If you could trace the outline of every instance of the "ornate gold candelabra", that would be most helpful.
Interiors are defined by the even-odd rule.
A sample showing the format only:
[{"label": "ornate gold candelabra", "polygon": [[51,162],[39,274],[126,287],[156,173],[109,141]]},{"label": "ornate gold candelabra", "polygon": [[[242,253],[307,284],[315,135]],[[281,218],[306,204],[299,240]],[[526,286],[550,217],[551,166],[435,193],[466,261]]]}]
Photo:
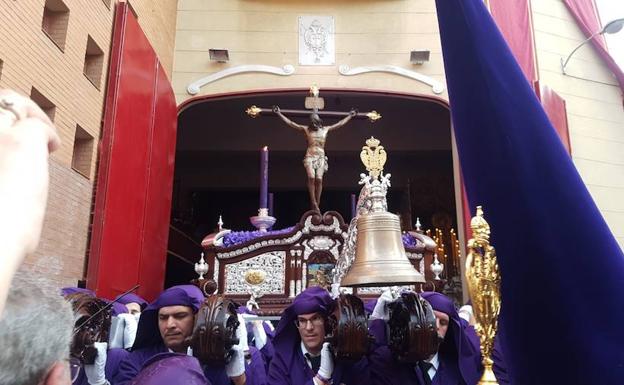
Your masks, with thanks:
[{"label": "ornate gold candelabra", "polygon": [[477,206],[476,215],[471,221],[471,227],[474,237],[468,241],[467,246],[468,250],[466,262],[466,275],[469,293],[472,300],[472,304],[476,321],[476,330],[479,335],[483,362],[485,369],[479,385],[499,385],[492,370],[493,362],[491,358],[495,336],[497,331],[498,321],[501,306],[500,283],[501,279],[494,247],[489,244],[490,227],[483,215],[482,206]]}]

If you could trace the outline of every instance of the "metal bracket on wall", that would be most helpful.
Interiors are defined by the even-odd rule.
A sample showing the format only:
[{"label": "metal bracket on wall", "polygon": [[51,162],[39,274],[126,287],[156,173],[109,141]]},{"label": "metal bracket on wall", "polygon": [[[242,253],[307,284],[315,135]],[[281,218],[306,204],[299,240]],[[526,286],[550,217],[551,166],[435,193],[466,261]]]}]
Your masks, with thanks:
[{"label": "metal bracket on wall", "polygon": [[231,67],[202,78],[191,83],[187,87],[187,92],[191,95],[197,95],[202,87],[208,84],[229,76],[236,75],[243,73],[267,73],[282,76],[287,76],[292,75],[295,71],[294,66],[289,64],[282,67],[278,67],[265,65],[242,65]]},{"label": "metal bracket on wall", "polygon": [[434,79],[416,72],[398,66],[390,65],[366,66],[351,68],[347,65],[339,65],[339,72],[341,75],[350,76],[373,72],[381,72],[390,73],[406,77],[426,84],[432,87],[433,94],[441,94],[445,89],[444,84]]}]

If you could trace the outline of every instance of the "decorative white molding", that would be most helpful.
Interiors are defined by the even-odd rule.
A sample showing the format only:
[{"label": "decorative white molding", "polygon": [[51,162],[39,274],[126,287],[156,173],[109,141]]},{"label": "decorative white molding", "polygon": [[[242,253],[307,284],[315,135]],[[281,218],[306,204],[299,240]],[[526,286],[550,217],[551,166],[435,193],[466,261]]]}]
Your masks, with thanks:
[{"label": "decorative white molding", "polygon": [[341,234],[343,233],[338,220],[336,216],[332,217],[332,222],[329,226],[324,224],[316,225],[312,224],[312,216],[309,216],[304,223],[304,227],[301,231],[305,234],[309,234],[311,231],[314,232],[322,231],[327,232],[333,232],[336,234]]},{"label": "decorative white molding", "polygon": [[445,86],[441,83],[434,79],[414,71],[409,70],[398,66],[390,65],[365,66],[353,68],[343,64],[339,66],[339,74],[346,76],[350,76],[373,72],[381,72],[390,73],[406,77],[426,84],[432,87],[433,93],[440,94],[445,90]]},{"label": "decorative white molding", "polygon": [[421,253],[416,253],[406,252],[406,257],[407,255],[408,259],[414,259],[419,260],[423,258],[423,254]]},{"label": "decorative white molding", "polygon": [[295,71],[294,66],[289,64],[282,67],[277,67],[273,66],[252,64],[250,65],[242,65],[231,67],[202,78],[191,83],[187,87],[187,93],[194,95],[198,94],[201,88],[202,87],[208,84],[229,76],[237,75],[243,73],[267,73],[282,76],[287,76],[292,75]]}]

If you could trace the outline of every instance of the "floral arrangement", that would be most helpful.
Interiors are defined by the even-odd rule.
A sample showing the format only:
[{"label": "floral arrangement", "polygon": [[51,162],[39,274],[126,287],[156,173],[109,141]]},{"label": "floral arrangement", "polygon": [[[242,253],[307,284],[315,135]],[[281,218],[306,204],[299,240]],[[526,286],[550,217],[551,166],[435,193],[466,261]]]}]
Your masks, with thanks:
[{"label": "floral arrangement", "polygon": [[418,242],[416,238],[415,238],[409,233],[403,233],[402,236],[402,241],[404,246],[413,248],[417,246]]},{"label": "floral arrangement", "polygon": [[286,234],[292,231],[296,226],[292,226],[283,229],[264,232],[258,230],[252,231],[233,231],[228,233],[223,236],[223,247],[231,247],[251,241],[257,238]]}]

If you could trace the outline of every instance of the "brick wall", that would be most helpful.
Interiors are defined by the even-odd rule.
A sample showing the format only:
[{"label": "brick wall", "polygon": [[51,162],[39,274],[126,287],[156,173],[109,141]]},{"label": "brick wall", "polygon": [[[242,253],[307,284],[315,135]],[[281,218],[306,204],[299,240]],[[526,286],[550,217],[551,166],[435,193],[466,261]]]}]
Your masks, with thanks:
[{"label": "brick wall", "polygon": [[[27,257],[24,268],[50,278],[60,285],[75,285],[83,273],[95,163],[96,146],[92,146],[91,164],[82,168],[91,169],[85,177],[71,168],[74,149],[74,139],[78,125],[97,142],[99,138],[104,97],[108,58],[113,18],[113,11],[102,1],[94,1],[90,7],[78,0],[61,0],[69,10],[65,31],[58,30],[60,24],[55,24],[53,34],[56,38],[65,34],[63,45],[53,41],[42,29],[45,0],[0,0],[0,58],[3,62],[0,87],[13,89],[30,96],[33,88],[54,105],[54,121],[62,140],[62,148],[52,155],[50,163],[50,190],[47,210],[40,245],[35,253]],[[89,36],[103,52],[101,76],[98,89],[84,74],[84,62]],[[47,4],[53,7],[58,6],[59,0]]]},{"label": "brick wall", "polygon": [[105,54],[104,63],[108,63],[108,55],[113,16],[113,12],[101,1],[96,1],[93,6],[85,7],[82,1],[74,0],[63,0],[70,12],[63,51],[42,31],[42,25],[45,0],[32,0],[22,1],[0,0],[0,51],[0,59],[4,62],[2,74],[0,78],[0,87],[13,88],[29,96],[33,87],[56,106],[54,122],[60,133],[63,144],[60,150],[54,154],[53,158],[63,165],[70,167],[76,123],[95,138],[99,138],[100,124],[104,91],[96,88],[83,74],[84,62],[88,36],[92,37]]},{"label": "brick wall", "polygon": [[[66,31],[58,30],[59,24],[54,24],[54,30],[45,33],[42,29],[45,0],[0,0],[0,88],[11,88],[30,96],[33,88],[54,105],[54,121],[62,138],[62,147],[52,155],[50,163],[50,190],[42,237],[38,250],[26,260],[23,268],[51,278],[59,285],[74,285],[84,275],[92,194],[106,85],[115,0],[91,0],[89,6],[79,0],[48,0],[48,5],[57,10],[61,1],[69,11]],[[131,2],[142,26],[169,74],[172,70],[177,0],[136,0]],[[101,71],[91,66],[87,69],[91,78],[101,76],[94,81],[85,77],[85,58],[89,37],[92,52],[94,43],[103,53]],[[83,151],[73,151],[77,125],[87,133],[77,137],[92,137],[91,156]],[[53,41],[48,34],[58,37],[65,34],[63,45]],[[83,175],[72,168],[72,160],[77,168],[90,170]],[[75,152],[81,159],[72,159]],[[85,159],[90,159],[90,165],[85,165]]]}]

